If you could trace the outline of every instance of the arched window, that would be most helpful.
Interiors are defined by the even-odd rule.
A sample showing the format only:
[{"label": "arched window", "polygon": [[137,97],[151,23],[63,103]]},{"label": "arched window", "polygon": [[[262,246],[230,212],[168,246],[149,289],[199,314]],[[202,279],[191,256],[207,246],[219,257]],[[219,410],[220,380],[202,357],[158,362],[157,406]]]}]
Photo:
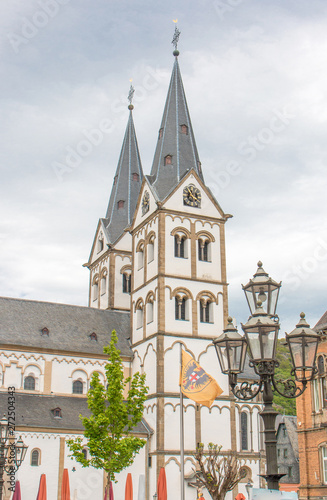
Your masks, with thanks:
[{"label": "arched window", "polygon": [[125,202],[124,200],[120,200],[117,202],[117,206],[118,210],[123,209],[124,207]]},{"label": "arched window", "polygon": [[92,293],[93,291],[93,301],[96,301],[98,298],[98,285],[99,279],[98,275],[96,275],[93,280]]},{"label": "arched window", "polygon": [[143,313],[144,313],[142,300],[140,299],[139,299],[136,305],[136,309],[135,307],[136,313],[136,328],[138,329],[143,327]]},{"label": "arched window", "polygon": [[106,274],[103,274],[101,278],[101,295],[105,294],[106,292],[106,285],[107,281]]},{"label": "arched window", "polygon": [[82,448],[82,453],[84,457],[85,460],[87,460],[87,454],[88,456],[87,450],[85,447],[83,450]]},{"label": "arched window", "polygon": [[183,296],[185,297],[176,296],[175,299],[175,319],[178,320],[185,320],[187,319],[186,314],[186,307],[187,297]]},{"label": "arched window", "polygon": [[198,257],[200,261],[208,262],[210,260],[209,257],[209,248],[210,242],[207,240],[199,239],[198,242]]},{"label": "arched window", "polygon": [[102,251],[104,247],[104,242],[103,235],[101,232],[98,239],[98,249],[97,247],[98,252],[101,252]]},{"label": "arched window", "polygon": [[164,161],[164,165],[168,165],[172,164],[172,157],[171,155],[167,155],[166,157],[165,155]]},{"label": "arched window", "polygon": [[123,288],[123,293],[130,293],[131,291],[131,274],[127,272],[124,272],[122,276],[123,280],[122,284]]},{"label": "arched window", "polygon": [[181,133],[187,135],[188,135],[188,126],[184,124],[182,124],[181,127]]},{"label": "arched window", "polygon": [[320,454],[321,470],[321,479],[323,483],[323,484],[327,484],[327,447],[326,445],[322,445],[319,450]]},{"label": "arched window", "polygon": [[40,464],[40,453],[38,449],[35,449],[31,451],[31,466],[39,466]]},{"label": "arched window", "polygon": [[186,238],[184,235],[176,234],[174,238],[174,253],[175,257],[181,258],[185,258],[186,257],[185,252],[185,242]]},{"label": "arched window", "polygon": [[73,394],[83,394],[83,382],[81,380],[77,380],[73,382],[73,386],[72,388],[73,390]]},{"label": "arched window", "polygon": [[148,324],[152,322],[153,322],[153,317],[154,305],[152,300],[148,302],[147,301],[146,308],[146,323]]},{"label": "arched window", "polygon": [[136,252],[137,250],[138,256],[138,270],[142,269],[144,266],[144,242],[140,242],[138,246]]},{"label": "arched window", "polygon": [[149,240],[147,248],[147,257],[148,263],[152,262],[154,259],[154,241],[155,237],[153,235]]},{"label": "arched window", "polygon": [[212,311],[211,313],[212,303],[208,300],[202,300],[204,299],[200,300],[200,322],[204,323],[208,323],[211,322]]},{"label": "arched window", "polygon": [[243,411],[242,413],[241,411],[241,424],[240,429],[241,427],[241,449],[244,450],[248,450],[248,416],[247,412]]},{"label": "arched window", "polygon": [[137,173],[133,173],[132,176],[132,180],[135,181],[139,181],[139,174]]},{"label": "arched window", "polygon": [[25,377],[24,382],[24,389],[27,390],[35,390],[35,379],[32,375],[28,375],[30,376]]}]

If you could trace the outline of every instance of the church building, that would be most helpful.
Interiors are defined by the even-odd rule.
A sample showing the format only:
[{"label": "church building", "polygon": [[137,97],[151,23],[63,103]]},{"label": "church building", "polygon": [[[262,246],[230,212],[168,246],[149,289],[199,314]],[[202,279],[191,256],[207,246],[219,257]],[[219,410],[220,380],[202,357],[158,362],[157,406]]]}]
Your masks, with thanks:
[{"label": "church building", "polygon": [[[161,466],[166,469],[168,498],[180,499],[180,412],[179,385],[181,344],[218,383],[223,390],[210,409],[185,398],[183,407],[185,431],[185,500],[197,499],[197,491],[193,486],[195,462],[193,455],[198,443],[222,445],[223,451],[236,450],[247,472],[246,477],[227,498],[231,500],[241,491],[246,497],[245,484],[250,480],[259,487],[259,475],[265,472],[259,401],[240,402],[229,392],[228,377],[221,373],[212,340],[220,335],[227,324],[228,300],[225,246],[225,225],[231,215],[225,213],[206,184],[192,126],[179,65],[179,53],[175,44],[173,67],[150,174],[144,175],[133,118],[132,89],[130,95],[126,130],[105,217],[99,219],[89,259],[85,266],[90,270],[89,306],[85,307],[0,297],[0,397],[2,413],[7,411],[8,387],[16,387],[16,432],[28,446],[26,457],[17,474],[24,498],[36,498],[40,475],[46,473],[49,500],[59,500],[63,469],[68,468],[72,499],[91,500],[103,498],[105,479],[103,472],[84,468],[69,456],[66,440],[84,432],[78,416],[87,412],[86,396],[93,372],[97,372],[106,385],[104,366],[107,360],[102,348],[109,343],[112,329],[116,330],[126,376],[139,371],[146,374],[146,382],[149,388],[143,419],[134,432],[146,440],[146,445],[137,456],[133,465],[120,474],[114,488],[114,498],[123,499],[127,473],[132,472],[134,499],[151,500],[156,492],[157,479]],[[208,493],[203,490],[204,499],[209,499]],[[7,489],[4,499],[11,499]],[[243,377],[253,377],[250,371]],[[85,441],[85,456],[88,451]]]}]

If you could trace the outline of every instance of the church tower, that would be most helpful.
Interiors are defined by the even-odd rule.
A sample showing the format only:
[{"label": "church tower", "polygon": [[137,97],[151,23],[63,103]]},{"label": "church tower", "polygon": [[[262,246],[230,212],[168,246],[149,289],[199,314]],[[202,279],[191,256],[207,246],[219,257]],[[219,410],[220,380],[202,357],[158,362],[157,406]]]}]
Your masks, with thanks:
[{"label": "church tower", "polygon": [[[200,406],[185,397],[182,410],[185,430],[184,455],[185,487],[192,478],[192,471],[195,466],[193,453],[200,442],[207,446],[210,441],[222,446],[223,451],[238,451],[249,472],[244,481],[260,473],[260,450],[258,426],[260,406],[256,402],[238,403],[230,392],[227,377],[221,374],[212,340],[220,335],[227,323],[228,306],[225,246],[225,224],[231,216],[225,213],[205,183],[179,66],[177,44],[179,32],[175,30],[174,63],[150,175],[143,175],[133,122],[131,104],[129,119],[105,219],[100,219],[88,264],[90,271],[90,307],[130,311],[130,332],[126,333],[134,353],[132,371],[145,372],[149,389],[144,418],[153,432],[147,452],[147,462],[145,468],[147,498],[151,498],[155,492],[160,468],[165,466],[169,497],[179,497],[181,464],[180,427],[180,397],[179,384],[181,347],[193,356],[207,372],[215,378],[223,391],[210,408]],[[194,489],[186,488],[186,499],[194,499]],[[231,494],[236,497],[237,489]]]}]

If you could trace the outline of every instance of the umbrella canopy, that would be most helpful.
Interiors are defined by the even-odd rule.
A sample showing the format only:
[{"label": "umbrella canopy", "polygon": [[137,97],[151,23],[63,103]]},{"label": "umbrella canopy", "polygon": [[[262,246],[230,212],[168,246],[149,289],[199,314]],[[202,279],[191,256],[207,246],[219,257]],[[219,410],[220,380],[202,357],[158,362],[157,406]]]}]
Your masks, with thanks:
[{"label": "umbrella canopy", "polygon": [[113,491],[112,481],[110,481],[109,486],[109,496],[108,496],[107,491],[107,487],[106,486],[105,491],[104,500],[114,500]]},{"label": "umbrella canopy", "polygon": [[21,500],[21,495],[20,482],[18,481],[16,481],[14,494],[13,495],[12,500]]},{"label": "umbrella canopy", "polygon": [[64,469],[63,474],[61,490],[61,500],[70,500],[70,489],[69,482],[68,469]]},{"label": "umbrella canopy", "polygon": [[166,476],[165,469],[162,467],[160,470],[157,486],[157,490],[158,500],[167,500],[167,489]]},{"label": "umbrella canopy", "polygon": [[246,500],[246,498],[242,493],[238,493],[235,499],[236,500]]},{"label": "umbrella canopy", "polygon": [[44,474],[42,474],[40,478],[39,490],[38,491],[37,500],[47,500],[46,480],[46,475]]},{"label": "umbrella canopy", "polygon": [[139,485],[138,496],[138,500],[145,500],[145,476],[144,474],[140,474],[139,479]]},{"label": "umbrella canopy", "polygon": [[132,477],[131,473],[128,473],[126,481],[125,490],[125,500],[133,500],[133,490]]}]

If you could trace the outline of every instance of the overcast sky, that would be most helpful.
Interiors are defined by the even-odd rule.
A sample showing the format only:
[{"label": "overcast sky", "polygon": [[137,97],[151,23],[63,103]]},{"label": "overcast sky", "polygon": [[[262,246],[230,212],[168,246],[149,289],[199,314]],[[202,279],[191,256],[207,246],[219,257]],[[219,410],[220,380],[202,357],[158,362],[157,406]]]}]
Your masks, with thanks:
[{"label": "overcast sky", "polygon": [[[312,327],[326,310],[327,242],[326,195],[327,119],[327,4],[325,0],[188,0],[157,2],[138,0],[12,0],[1,3],[0,92],[1,103],[0,268],[0,295],[83,305],[88,305],[88,270],[81,266],[87,261],[99,217],[104,217],[128,117],[127,98],[131,77],[135,86],[134,119],[144,172],[150,171],[173,63],[171,42],[176,18],[181,32],[179,61],[205,180],[226,213],[234,214],[226,226],[230,314],[240,323],[247,320],[248,312],[241,288],[255,272],[258,259],[274,279],[283,281],[278,311],[282,324],[282,332],[292,330],[303,309]],[[91,133],[97,143],[86,151],[82,143]]]}]

